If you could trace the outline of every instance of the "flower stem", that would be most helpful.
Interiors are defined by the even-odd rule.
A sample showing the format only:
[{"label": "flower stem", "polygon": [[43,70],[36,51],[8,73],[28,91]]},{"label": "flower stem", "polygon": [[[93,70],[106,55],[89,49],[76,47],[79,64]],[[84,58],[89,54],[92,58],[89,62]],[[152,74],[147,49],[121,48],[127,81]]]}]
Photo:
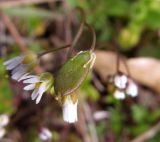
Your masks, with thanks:
[{"label": "flower stem", "polygon": [[93,38],[92,43],[90,50],[92,53],[94,51],[96,44],[96,35],[94,29],[87,23],[85,23],[85,26],[89,29],[92,34]]},{"label": "flower stem", "polygon": [[68,45],[66,45],[55,49],[49,50],[45,52],[38,54],[39,59],[41,56],[42,58],[42,56],[52,52],[54,52],[67,48],[71,46],[70,44]]},{"label": "flower stem", "polygon": [[71,53],[73,49],[80,37],[83,31],[86,17],[85,18],[85,14],[82,8],[77,7],[75,10],[79,11],[82,18],[80,25],[80,26],[76,35],[75,34],[75,38],[74,38],[70,48],[68,52],[67,58],[70,58],[71,54]]}]

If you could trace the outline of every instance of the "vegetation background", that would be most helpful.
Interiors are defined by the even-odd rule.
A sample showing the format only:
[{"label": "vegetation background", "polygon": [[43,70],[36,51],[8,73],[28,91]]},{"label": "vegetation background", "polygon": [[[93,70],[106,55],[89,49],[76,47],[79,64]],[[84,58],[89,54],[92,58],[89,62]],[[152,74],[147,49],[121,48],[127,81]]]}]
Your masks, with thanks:
[{"label": "vegetation background", "polygon": [[[52,138],[49,142],[142,142],[160,142],[160,0],[87,0],[10,0],[0,0],[0,13],[7,16],[9,21],[5,20],[4,16],[0,15],[0,108],[0,113],[10,115],[10,122],[7,128],[7,133],[0,141],[5,142],[41,142],[38,136],[40,128],[47,127],[52,133]],[[78,13],[74,13],[70,14],[73,9],[77,6],[83,8],[86,14],[87,21],[94,27],[97,37],[96,51],[97,59],[91,75],[89,75],[79,90],[79,94],[80,102],[78,108],[79,121],[75,124],[68,124],[62,121],[62,117],[61,108],[51,95],[46,94],[38,105],[31,101],[29,93],[23,91],[23,84],[14,81],[10,79],[9,75],[2,64],[6,60],[20,54],[25,50],[31,50],[38,53],[49,49],[58,47],[71,42],[80,24],[80,17]],[[137,82],[139,89],[139,95],[135,98],[127,98],[124,100],[116,100],[111,93],[108,92],[106,74],[115,74],[114,69],[117,65],[111,58],[116,54],[114,51],[115,45],[118,45],[118,50],[126,59],[132,76]],[[65,60],[65,54],[68,50],[64,50],[55,54],[48,54],[41,59],[40,65],[43,70],[54,72],[60,67]],[[88,49],[91,41],[90,35],[86,30],[77,45],[77,50]],[[12,23],[21,36],[20,43],[18,38],[13,31]]]}]

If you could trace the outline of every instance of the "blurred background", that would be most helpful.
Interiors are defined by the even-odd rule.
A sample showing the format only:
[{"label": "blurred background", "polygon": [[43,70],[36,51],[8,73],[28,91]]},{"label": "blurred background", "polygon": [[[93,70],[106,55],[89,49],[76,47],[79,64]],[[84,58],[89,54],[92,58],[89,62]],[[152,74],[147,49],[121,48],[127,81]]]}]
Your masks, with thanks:
[{"label": "blurred background", "polygon": [[[43,141],[52,142],[160,142],[160,0],[87,0],[7,0],[0,0],[0,95],[0,142],[39,142]],[[97,36],[96,51],[97,58],[92,71],[87,78],[78,91],[79,100],[78,109],[78,121],[74,124],[69,124],[63,121],[61,108],[52,95],[45,94],[40,102],[37,106],[30,98],[31,93],[23,90],[24,84],[11,79],[3,64],[5,60],[12,58],[28,50],[38,53],[62,46],[71,43],[80,25],[81,17],[79,13],[71,11],[77,6],[84,9],[87,22],[94,28]],[[109,82],[109,76],[116,75],[116,67],[117,65],[115,48],[122,56],[125,62],[120,62],[120,68],[121,72],[128,74],[123,64],[126,64],[132,78],[135,81],[138,88],[138,95],[135,97],[128,96],[124,99],[118,99],[114,97],[112,89],[114,84]],[[67,49],[43,56],[40,61],[40,66],[36,69],[35,73],[42,71],[48,71],[54,74],[66,60]],[[92,40],[90,33],[86,29],[77,44],[75,51],[85,50],[89,48]]]}]

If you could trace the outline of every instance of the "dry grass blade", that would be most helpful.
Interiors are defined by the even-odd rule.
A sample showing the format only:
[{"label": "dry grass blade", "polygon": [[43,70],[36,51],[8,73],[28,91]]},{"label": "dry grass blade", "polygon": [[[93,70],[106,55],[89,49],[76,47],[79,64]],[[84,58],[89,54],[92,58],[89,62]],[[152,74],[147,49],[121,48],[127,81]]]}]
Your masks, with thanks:
[{"label": "dry grass blade", "polygon": [[160,122],[159,122],[154,126],[152,127],[147,131],[137,137],[130,142],[143,142],[149,139],[153,138],[160,129]]},{"label": "dry grass blade", "polygon": [[8,1],[1,1],[0,4],[0,9],[7,8],[15,6],[19,6],[33,4],[38,4],[42,3],[51,2],[62,1],[60,0],[10,0]]}]

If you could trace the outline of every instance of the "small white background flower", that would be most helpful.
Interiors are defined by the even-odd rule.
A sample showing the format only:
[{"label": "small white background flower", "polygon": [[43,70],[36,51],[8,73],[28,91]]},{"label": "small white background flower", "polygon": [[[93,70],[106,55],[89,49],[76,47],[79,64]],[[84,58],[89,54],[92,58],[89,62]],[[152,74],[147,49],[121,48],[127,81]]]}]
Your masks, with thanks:
[{"label": "small white background flower", "polygon": [[124,75],[116,75],[114,78],[114,82],[115,86],[119,88],[120,89],[124,89],[126,87],[128,78],[127,77],[127,76],[123,74]]},{"label": "small white background flower", "polygon": [[6,130],[4,128],[0,128],[0,140],[3,138],[6,133]]},{"label": "small white background flower", "polygon": [[126,89],[126,94],[132,97],[136,97],[138,94],[138,87],[136,83],[132,80],[131,79],[128,81],[128,85]]},{"label": "small white background flower", "polygon": [[6,131],[5,127],[8,125],[9,121],[9,116],[5,114],[1,114],[0,117],[0,139],[2,139],[6,133]]},{"label": "small white background flower", "polygon": [[0,117],[0,128],[5,127],[9,122],[9,116],[5,114],[1,114]]},{"label": "small white background flower", "polygon": [[45,141],[46,141],[52,138],[52,134],[50,130],[47,128],[41,128],[39,135],[40,140]]},{"label": "small white background flower", "polygon": [[114,94],[113,94],[116,99],[120,99],[121,100],[125,99],[125,93],[124,92],[119,90],[115,90]]}]

